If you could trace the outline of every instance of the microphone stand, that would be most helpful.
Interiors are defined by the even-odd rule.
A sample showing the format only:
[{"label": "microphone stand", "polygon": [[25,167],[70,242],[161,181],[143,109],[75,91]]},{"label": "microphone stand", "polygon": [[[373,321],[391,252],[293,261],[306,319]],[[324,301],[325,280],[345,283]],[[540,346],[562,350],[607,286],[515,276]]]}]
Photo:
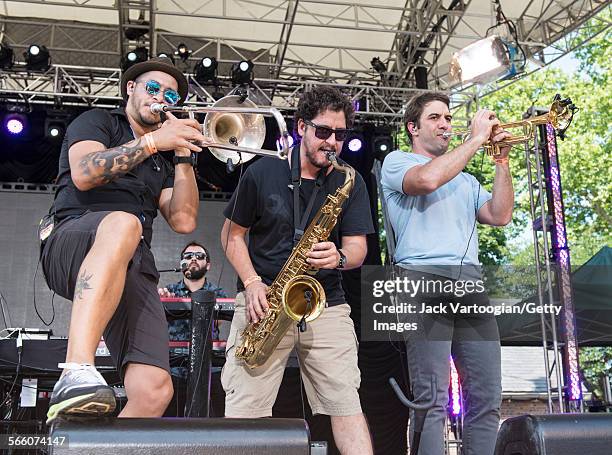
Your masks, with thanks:
[{"label": "microphone stand", "polygon": [[427,411],[435,405],[437,398],[437,382],[436,378],[433,374],[431,380],[431,398],[426,402],[422,404],[417,404],[407,399],[394,377],[389,377],[389,382],[400,401],[407,407],[414,410],[414,436],[410,446],[410,455],[418,455],[418,453],[421,437],[427,413]]}]

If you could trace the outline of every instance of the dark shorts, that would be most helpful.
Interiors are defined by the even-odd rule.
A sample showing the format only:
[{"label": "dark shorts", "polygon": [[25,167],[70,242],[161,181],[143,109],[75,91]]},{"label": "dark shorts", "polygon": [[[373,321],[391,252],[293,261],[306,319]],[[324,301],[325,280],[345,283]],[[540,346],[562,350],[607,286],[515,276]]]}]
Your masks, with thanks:
[{"label": "dark shorts", "polygon": [[[152,253],[145,243],[141,241],[128,267],[124,289],[119,305],[104,332],[104,340],[123,378],[125,365],[130,362],[157,366],[169,372],[168,328],[164,310],[157,291],[158,276]],[[72,301],[75,286],[81,264],[94,242],[98,226],[106,215],[112,212],[88,212],[78,217],[63,220],[57,225],[43,247],[41,258],[43,269],[47,283],[51,289],[64,298]]]}]

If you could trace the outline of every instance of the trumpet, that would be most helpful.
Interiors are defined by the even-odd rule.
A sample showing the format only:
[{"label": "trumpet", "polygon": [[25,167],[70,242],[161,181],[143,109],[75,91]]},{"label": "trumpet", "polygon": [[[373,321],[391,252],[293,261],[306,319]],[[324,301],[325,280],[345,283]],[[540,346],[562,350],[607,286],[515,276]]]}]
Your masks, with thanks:
[{"label": "trumpet", "polygon": [[[483,148],[486,154],[494,158],[498,157],[501,153],[501,148],[530,142],[534,134],[534,126],[550,123],[560,136],[563,137],[563,135],[571,123],[574,114],[578,109],[572,102],[570,98],[562,99],[557,93],[547,114],[531,117],[518,121],[500,124],[501,129],[522,128],[522,134],[512,136],[504,140],[494,144],[489,140],[483,144]],[[470,136],[471,132],[467,130],[455,130],[455,131],[441,133],[445,137],[460,136],[464,142]]]},{"label": "trumpet", "polygon": [[[205,144],[216,158],[225,163],[230,167],[239,162],[245,162],[257,155],[286,159],[290,150],[289,135],[284,118],[276,108],[267,108],[258,107],[254,102],[237,95],[231,95],[220,99],[210,107],[176,106],[170,106],[160,103],[155,103],[150,106],[151,113],[172,112],[180,112],[187,113],[192,120],[197,113],[206,113],[201,133],[210,141]],[[265,138],[266,130],[264,116],[269,116],[275,119],[280,131],[279,150],[261,149]]]}]

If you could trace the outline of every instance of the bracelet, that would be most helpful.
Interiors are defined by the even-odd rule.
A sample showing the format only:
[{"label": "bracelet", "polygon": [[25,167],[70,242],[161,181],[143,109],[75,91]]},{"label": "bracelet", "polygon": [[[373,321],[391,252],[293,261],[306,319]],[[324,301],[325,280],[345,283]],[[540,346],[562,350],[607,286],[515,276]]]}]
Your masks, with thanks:
[{"label": "bracelet", "polygon": [[245,289],[251,284],[252,284],[255,282],[262,282],[262,278],[259,276],[257,274],[246,279],[243,283]]},{"label": "bracelet", "polygon": [[509,158],[507,157],[503,157],[505,158],[498,158],[494,159],[495,163],[498,164],[505,164],[509,163]]},{"label": "bracelet", "polygon": [[148,147],[150,155],[156,154],[158,152],[152,133],[147,133],[142,137],[144,137]]}]

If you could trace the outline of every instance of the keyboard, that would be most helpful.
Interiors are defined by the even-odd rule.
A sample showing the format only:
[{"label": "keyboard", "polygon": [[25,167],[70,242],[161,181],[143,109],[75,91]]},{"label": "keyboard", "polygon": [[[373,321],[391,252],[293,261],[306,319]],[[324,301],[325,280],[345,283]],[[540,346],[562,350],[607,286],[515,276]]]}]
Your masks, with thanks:
[{"label": "keyboard", "polygon": [[[167,313],[172,316],[175,313],[191,312],[191,298],[162,297],[161,300],[164,307]],[[231,321],[235,307],[235,300],[230,298],[217,298],[214,307],[216,314],[215,319],[219,319]]]}]

